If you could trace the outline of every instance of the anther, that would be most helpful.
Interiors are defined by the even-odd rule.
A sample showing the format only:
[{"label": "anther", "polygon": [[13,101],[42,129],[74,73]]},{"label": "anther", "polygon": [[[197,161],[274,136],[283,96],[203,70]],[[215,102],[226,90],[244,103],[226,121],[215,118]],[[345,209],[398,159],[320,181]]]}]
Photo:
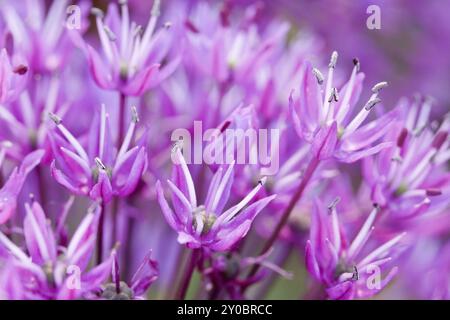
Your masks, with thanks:
[{"label": "anther", "polygon": [[380,92],[380,91],[388,86],[388,82],[384,81],[382,82],[380,82],[374,85],[371,90],[372,90],[373,93],[377,93]]},{"label": "anther", "polygon": [[332,103],[331,102],[333,101],[338,102],[339,98],[337,88],[333,87],[331,90],[330,97],[328,98],[328,102]]},{"label": "anther", "polygon": [[93,202],[88,208],[87,210],[88,214],[94,214],[97,210],[98,209],[102,206],[99,205],[101,205],[101,201],[98,200],[98,201]]},{"label": "anther", "polygon": [[261,178],[258,182],[259,185],[264,186],[267,180],[267,177],[262,177],[264,178]]},{"label": "anther", "polygon": [[231,124],[231,121],[228,120],[224,122],[224,123],[219,130],[221,132],[219,133],[223,133]]},{"label": "anther", "polygon": [[26,74],[28,70],[28,67],[25,65],[22,64],[17,66],[13,69],[13,72],[17,74],[22,75]]},{"label": "anther", "polygon": [[104,17],[104,14],[102,10],[96,7],[92,7],[94,8],[91,8],[91,14],[92,14],[97,17],[102,18]]},{"label": "anther", "polygon": [[132,122],[137,123],[139,122],[139,116],[137,110],[138,109],[134,106],[131,107],[132,117]]},{"label": "anther", "polygon": [[337,205],[340,201],[341,200],[340,197],[336,197],[328,206],[329,211],[330,210],[335,209]]},{"label": "anther", "polygon": [[61,124],[62,120],[60,117],[55,114],[51,112],[49,112],[49,116],[52,121],[57,125]]},{"label": "anther", "polygon": [[353,273],[352,280],[355,281],[359,280],[359,274],[358,270],[356,266],[353,266]]},{"label": "anther", "polygon": [[441,131],[436,134],[432,143],[432,147],[436,149],[437,150],[441,148],[441,147],[445,142],[447,140],[448,134],[447,132]]},{"label": "anther", "polygon": [[426,190],[426,195],[429,196],[437,196],[442,195],[442,191],[439,189],[433,188],[431,188]]},{"label": "anther", "polygon": [[364,108],[365,108],[365,110],[369,111],[377,104],[381,102],[381,99],[379,97],[375,97],[375,98],[369,100],[366,104]]},{"label": "anther", "polygon": [[335,68],[337,63],[338,55],[337,51],[333,51],[332,55],[331,56],[330,62],[328,66],[329,68],[333,68],[333,69]]},{"label": "anther", "polygon": [[105,24],[104,29],[106,34],[110,41],[116,41],[116,36],[112,30],[107,26]]},{"label": "anther", "polygon": [[403,161],[403,159],[399,156],[395,156],[391,158],[391,161],[399,163],[402,163]]},{"label": "anther", "polygon": [[353,58],[353,60],[352,60],[355,67],[356,65],[356,71],[359,72],[360,70],[360,62],[358,58]]},{"label": "anther", "polygon": [[183,142],[183,140],[181,139],[176,141],[175,141],[171,149],[172,154],[173,153],[175,153],[179,150],[182,150]]},{"label": "anther", "polygon": [[400,148],[402,148],[406,139],[408,134],[408,130],[405,128],[404,127],[398,137],[397,142],[397,146]]},{"label": "anther", "polygon": [[106,170],[106,166],[103,163],[100,158],[97,157],[94,159],[96,164],[98,168],[102,170]]},{"label": "anther", "polygon": [[143,27],[141,25],[137,25],[133,32],[133,37],[137,37],[141,35],[143,31]]},{"label": "anther", "polygon": [[190,31],[194,33],[198,33],[200,32],[198,28],[194,25],[192,21],[188,19],[187,21],[186,19],[184,24],[186,28]]},{"label": "anther", "polygon": [[120,0],[118,1],[119,5],[127,5],[128,3],[128,1],[126,0]]},{"label": "anther", "polygon": [[322,73],[317,68],[313,68],[312,71],[317,80],[318,84],[321,85],[324,81],[324,77]]}]

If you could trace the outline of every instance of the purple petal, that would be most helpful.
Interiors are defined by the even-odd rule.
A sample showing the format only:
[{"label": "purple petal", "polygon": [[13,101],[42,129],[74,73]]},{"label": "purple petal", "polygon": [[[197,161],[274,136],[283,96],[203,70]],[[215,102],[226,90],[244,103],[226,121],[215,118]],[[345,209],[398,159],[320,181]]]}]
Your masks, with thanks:
[{"label": "purple petal", "polygon": [[154,64],[145,68],[141,71],[135,76],[129,82],[122,90],[123,93],[128,95],[135,96],[140,96],[150,87],[152,82],[154,76],[155,78],[160,66],[159,64]]},{"label": "purple petal", "polygon": [[31,207],[26,205],[27,212],[24,221],[24,234],[29,254],[32,258],[33,262],[40,265],[47,262],[54,262],[56,259],[56,245],[53,232],[47,220],[42,208],[37,202],[34,202]]}]

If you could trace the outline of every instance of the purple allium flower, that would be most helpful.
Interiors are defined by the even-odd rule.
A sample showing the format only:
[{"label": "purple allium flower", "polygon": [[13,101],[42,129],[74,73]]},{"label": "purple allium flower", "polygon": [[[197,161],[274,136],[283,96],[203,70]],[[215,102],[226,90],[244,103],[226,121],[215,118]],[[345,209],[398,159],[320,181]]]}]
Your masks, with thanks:
[{"label": "purple allium flower", "polygon": [[[331,7],[326,1],[244,0],[151,0],[77,1],[59,0],[0,0],[0,299],[223,299],[308,298],[319,299],[408,298],[449,299],[450,151],[448,101],[450,34],[446,17],[448,6],[437,0],[411,6],[405,1],[334,1]],[[351,73],[336,67],[338,59],[352,66]],[[401,97],[419,91],[416,101]],[[362,60],[367,76],[359,71]],[[335,197],[341,199],[337,213]]]},{"label": "purple allium flower", "polygon": [[174,156],[178,163],[174,165],[173,181],[167,181],[169,187],[172,192],[172,200],[175,211],[171,209],[165,198],[161,183],[157,181],[158,200],[164,215],[168,223],[178,234],[178,242],[190,248],[201,248],[214,251],[228,251],[240,240],[245,237],[258,213],[271,201],[275,198],[275,195],[263,198],[247,206],[264,185],[266,179],[262,179],[248,194],[241,202],[225,211],[224,208],[230,196],[230,191],[233,181],[234,162],[227,167],[220,167],[214,175],[212,179],[204,205],[198,205],[194,182],[179,148],[176,148]]},{"label": "purple allium flower", "polygon": [[48,131],[47,116],[49,112],[57,112],[66,115],[72,105],[72,103],[63,85],[64,80],[57,76],[51,77],[43,77],[29,85],[27,90],[23,91],[17,99],[3,106],[0,106],[0,139],[16,142],[8,150],[8,155],[13,159],[20,161],[27,154],[39,148],[49,151],[50,147],[48,143],[47,135]]},{"label": "purple allium flower", "polygon": [[257,31],[257,27],[252,21],[254,14],[253,8],[249,8],[242,20],[241,24],[231,25],[231,9],[225,2],[220,11],[215,14],[211,14],[211,6],[203,2],[194,8],[193,12],[185,23],[188,42],[186,54],[189,58],[189,62],[193,64],[196,70],[215,79],[219,83],[224,84],[228,81],[244,83],[255,74],[255,72],[271,55],[288,31],[288,23],[279,23],[273,26],[266,35],[260,35]]},{"label": "purple allium flower", "polygon": [[338,57],[337,52],[333,52],[328,68],[327,80],[318,69],[312,67],[309,63],[305,63],[300,88],[299,97],[295,99],[292,94],[290,100],[290,107],[295,126],[300,137],[313,145],[313,152],[321,159],[332,157],[344,162],[353,162],[376,153],[392,145],[392,142],[380,142],[374,145],[378,141],[385,135],[390,125],[395,119],[395,113],[391,112],[365,125],[361,126],[375,105],[380,102],[379,93],[387,84],[387,82],[381,82],[372,87],[372,95],[356,115],[352,115],[361,93],[364,74],[359,72],[360,64],[358,60],[354,59],[354,66],[350,78],[347,83],[338,90],[333,83],[333,77]]},{"label": "purple allium flower", "polygon": [[104,105],[101,106],[101,113],[93,123],[89,135],[86,150],[64,125],[58,116],[51,113],[51,117],[60,133],[51,135],[51,139],[55,158],[51,165],[52,175],[56,181],[73,193],[79,195],[86,195],[95,200],[101,200],[106,204],[115,196],[124,197],[130,195],[135,189],[147,166],[147,155],[145,145],[145,139],[140,141],[130,149],[139,119],[135,107],[132,108],[132,119],[124,140],[118,151],[114,149],[109,122],[109,116]]},{"label": "purple allium flower", "polygon": [[87,1],[79,1],[77,5],[80,10],[81,16],[79,20],[79,30],[72,30],[66,26],[67,9],[71,3],[67,0],[53,1],[47,9],[46,1],[42,0],[36,0],[31,3],[25,1],[15,2],[7,1],[0,7],[3,18],[14,43],[14,50],[22,54],[26,59],[32,72],[39,73],[51,73],[56,71],[67,61],[70,56],[70,52],[73,48],[71,37],[71,33],[87,30],[88,22],[86,18]]},{"label": "purple allium flower", "polygon": [[447,163],[450,158],[450,142],[448,138],[450,130],[450,119],[448,115],[434,130],[428,125],[432,101],[426,98],[423,102],[420,98],[412,104],[405,101],[400,105],[402,112],[397,124],[391,127],[388,134],[390,138],[397,142],[392,148],[383,149],[375,158],[368,158],[364,160],[364,169],[365,181],[371,186],[371,196],[372,200],[389,209],[390,218],[407,219],[426,213],[432,202],[447,202],[445,198],[450,191],[450,177],[446,171]]},{"label": "purple allium flower", "polygon": [[89,261],[94,249],[97,231],[97,226],[100,213],[100,206],[96,206],[95,210],[88,213],[78,227],[67,247],[58,247],[58,235],[51,226],[42,208],[37,202],[25,205],[26,211],[23,228],[23,233],[26,245],[26,252],[15,244],[4,234],[0,232],[0,268],[16,274],[14,277],[8,279],[0,284],[0,297],[24,299],[72,299],[88,295],[98,288],[109,275],[111,270],[112,258],[106,260],[90,270],[86,271]]},{"label": "purple allium flower", "polygon": [[163,28],[155,32],[157,25],[157,20],[160,13],[160,0],[154,0],[149,20],[145,28],[130,20],[128,5],[126,1],[120,1],[121,16],[115,3],[109,3],[107,16],[103,18],[103,12],[97,8],[93,8],[92,12],[96,17],[96,22],[102,50],[103,57],[90,45],[83,43],[82,47],[88,58],[91,74],[99,87],[110,90],[116,90],[126,95],[135,96],[140,96],[148,89],[156,85],[171,73],[179,62],[178,57],[162,67],[162,60],[166,58],[171,44],[170,35],[167,34],[171,23],[166,24]]},{"label": "purple allium flower", "polygon": [[[275,273],[287,279],[292,279],[292,274],[282,269],[278,266],[268,260],[268,256],[273,252],[269,251],[268,253],[258,257],[247,257],[243,258],[236,254],[233,254],[227,257],[222,254],[219,255],[214,258],[211,266],[202,270],[203,276],[208,277],[206,287],[210,289],[217,287],[223,288],[234,299],[242,299],[245,297],[241,294],[247,287],[264,279],[271,272]],[[261,265],[264,269],[254,276],[248,279],[240,279],[238,274],[255,265]]]},{"label": "purple allium flower", "polygon": [[[5,183],[0,189],[0,225],[6,222],[15,212],[17,205],[17,199],[28,175],[41,161],[44,154],[44,150],[38,150],[26,156],[20,166],[14,169]],[[0,168],[1,168],[5,155],[4,144],[0,148]]]},{"label": "purple allium flower", "polygon": [[400,234],[377,247],[368,251],[366,245],[374,229],[373,224],[379,209],[376,205],[350,244],[347,239],[337,213],[335,201],[326,209],[322,204],[316,201],[311,223],[310,238],[307,242],[305,255],[306,267],[316,280],[320,282],[325,288],[327,296],[332,299],[366,298],[378,293],[389,283],[398,271],[396,267],[392,268],[385,277],[381,280],[381,271],[387,269],[386,265],[391,261],[396,246],[405,234]]}]

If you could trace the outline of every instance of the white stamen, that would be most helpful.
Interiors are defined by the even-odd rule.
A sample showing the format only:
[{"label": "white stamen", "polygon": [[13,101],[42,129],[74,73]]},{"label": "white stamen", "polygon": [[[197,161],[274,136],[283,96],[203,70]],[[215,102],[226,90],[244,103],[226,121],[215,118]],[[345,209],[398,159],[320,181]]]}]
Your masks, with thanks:
[{"label": "white stamen", "polygon": [[406,233],[403,233],[388,241],[377,248],[373,251],[361,261],[358,265],[360,266],[365,265],[371,262],[375,259],[380,258],[384,258],[389,249],[393,247],[396,244],[404,237]]},{"label": "white stamen", "polygon": [[131,109],[132,115],[132,120],[128,129],[125,137],[120,148],[119,152],[117,156],[117,159],[121,159],[125,154],[128,150],[135,131],[136,125],[139,121],[139,117],[135,106],[134,105]]},{"label": "white stamen", "polygon": [[89,158],[85,150],[84,149],[75,137],[66,129],[64,125],[62,125],[62,120],[56,115],[52,113],[49,113],[50,118],[54,121],[57,127],[70,144],[73,146],[75,150],[83,160],[89,163]]},{"label": "white stamen", "polygon": [[333,243],[333,244],[336,249],[336,250],[340,250],[341,244],[341,239],[339,225],[339,220],[337,214],[336,205],[339,203],[340,199],[338,196],[329,206],[328,209],[330,210],[332,223]]},{"label": "white stamen", "polygon": [[129,38],[129,28],[130,28],[128,4],[126,0],[120,0],[119,3],[121,7],[121,37],[120,50],[122,57],[125,57],[127,49],[129,46],[130,39]]},{"label": "white stamen", "polygon": [[218,220],[219,222],[221,218],[222,220],[221,222],[225,223],[229,221],[248,204],[253,198],[260,190],[263,187],[267,180],[267,177],[263,177],[258,183],[256,187],[237,205],[230,210],[227,211],[220,216]]},{"label": "white stamen", "polygon": [[380,206],[376,205],[364,223],[357,235],[354,239],[350,246],[348,251],[348,255],[349,259],[351,259],[355,257],[355,256],[360,250],[367,240],[373,227],[372,226],[379,211],[379,207]]},{"label": "white stamen", "polygon": [[431,109],[432,104],[432,100],[430,97],[426,97],[421,107],[418,117],[415,129],[414,128],[413,134],[418,135],[420,135],[422,131],[426,128],[428,121]]},{"label": "white stamen", "polygon": [[223,193],[225,190],[225,188],[229,181],[232,177],[233,169],[235,164],[235,160],[229,166],[225,174],[222,178],[222,180],[217,189],[215,195],[214,199],[211,206],[211,210],[214,212],[216,211],[218,203],[222,199]]},{"label": "white stamen", "polygon": [[355,131],[363,122],[367,117],[369,113],[369,112],[375,105],[381,101],[382,100],[377,97],[377,94],[372,94],[372,95],[369,100],[365,105],[363,109],[359,112],[345,129],[345,131],[342,137],[343,139]]},{"label": "white stamen", "polygon": [[323,108],[320,109],[320,117],[321,121],[329,120],[327,118],[331,116],[330,113],[329,107],[330,103],[328,100],[331,94],[332,88],[334,70],[337,61],[338,55],[336,51],[335,50],[332,54],[329,66],[326,85],[325,90],[325,92],[323,104]]}]

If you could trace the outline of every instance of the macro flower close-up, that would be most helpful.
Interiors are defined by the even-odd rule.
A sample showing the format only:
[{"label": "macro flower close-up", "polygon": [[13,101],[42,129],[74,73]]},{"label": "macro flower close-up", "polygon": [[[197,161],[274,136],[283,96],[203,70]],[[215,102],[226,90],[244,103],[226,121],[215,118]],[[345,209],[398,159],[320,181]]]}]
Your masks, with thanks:
[{"label": "macro flower close-up", "polygon": [[252,305],[221,305],[229,315],[270,315],[280,308],[264,301],[289,300],[446,300],[450,298],[450,12],[449,1],[363,0],[73,0],[2,0],[0,10],[0,300],[110,300],[183,301],[174,314],[211,317],[217,305],[193,306],[184,301],[243,300],[261,301]]}]

